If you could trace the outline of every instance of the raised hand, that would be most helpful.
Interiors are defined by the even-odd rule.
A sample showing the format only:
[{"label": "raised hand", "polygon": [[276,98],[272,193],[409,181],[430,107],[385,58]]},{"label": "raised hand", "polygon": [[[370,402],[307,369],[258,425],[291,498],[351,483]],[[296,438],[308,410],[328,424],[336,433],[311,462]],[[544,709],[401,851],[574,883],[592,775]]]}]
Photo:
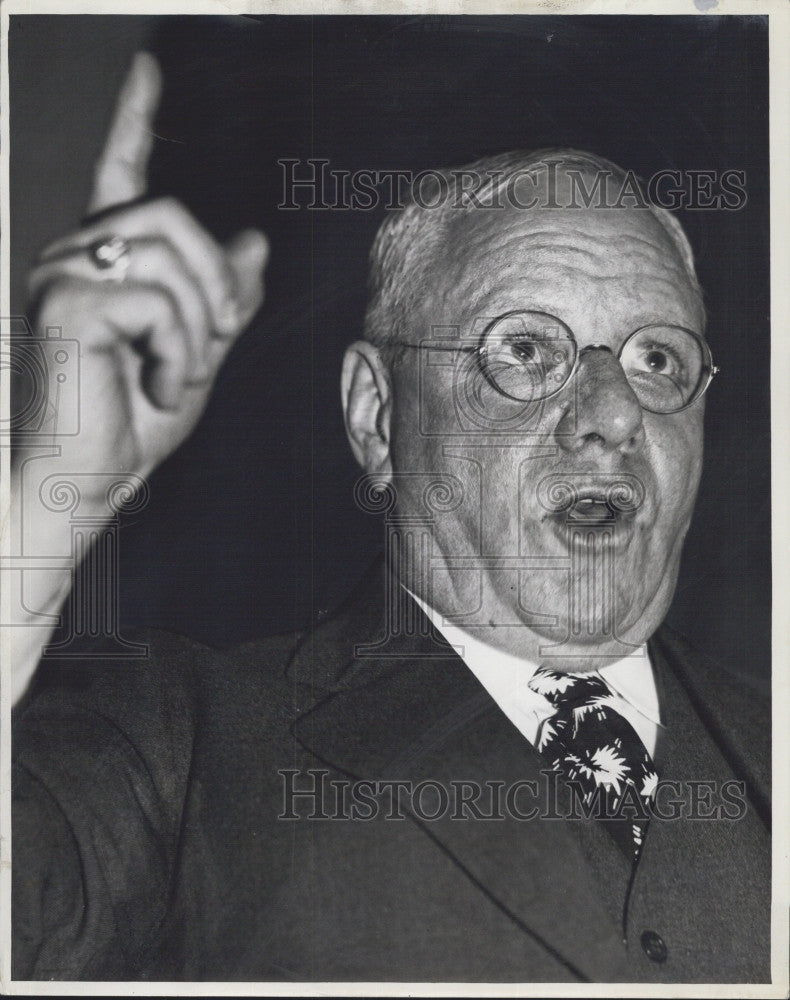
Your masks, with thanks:
[{"label": "raised hand", "polygon": [[[148,473],[187,437],[204,409],[216,374],[230,347],[263,300],[262,272],[269,252],[264,235],[254,230],[244,231],[223,247],[173,198],[145,201],[147,168],[153,141],[153,124],[161,89],[161,73],[153,56],[138,52],[122,88],[103,150],[96,167],[87,225],[48,246],[29,276],[31,309],[37,328],[60,327],[65,337],[80,341],[81,366],[79,384],[80,434],[69,443],[62,439],[62,461],[70,470]],[[101,248],[108,240],[122,259],[112,267],[101,267]]]},{"label": "raised hand", "polygon": [[[175,199],[145,200],[147,167],[153,142],[153,124],[161,89],[161,73],[153,56],[138,52],[118,99],[114,118],[96,168],[87,224],[46,248],[29,276],[30,312],[38,336],[44,338],[48,327],[60,328],[63,339],[79,342],[79,379],[55,385],[57,374],[52,370],[46,398],[50,401],[49,419],[36,439],[16,451],[11,486],[11,554],[38,560],[33,568],[13,575],[13,608],[12,650],[11,697],[15,700],[26,690],[71,584],[71,571],[56,568],[60,559],[67,568],[72,557],[69,518],[46,508],[39,498],[49,476],[79,481],[81,514],[99,521],[112,515],[106,500],[107,479],[146,476],[186,438],[202,414],[224,357],[263,300],[262,274],[269,251],[263,234],[249,229],[222,247]],[[57,436],[59,416],[79,412],[79,434]],[[78,398],[65,399],[66,392],[78,392]]]}]

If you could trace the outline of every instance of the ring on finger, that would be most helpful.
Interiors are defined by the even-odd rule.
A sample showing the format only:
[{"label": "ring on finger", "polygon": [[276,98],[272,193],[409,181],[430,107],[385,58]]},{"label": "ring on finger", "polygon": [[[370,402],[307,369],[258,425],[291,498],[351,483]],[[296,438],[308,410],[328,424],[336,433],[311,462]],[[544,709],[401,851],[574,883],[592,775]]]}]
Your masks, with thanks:
[{"label": "ring on finger", "polygon": [[120,282],[125,278],[131,262],[130,255],[130,243],[121,237],[113,235],[92,242],[87,249],[89,259],[103,279]]}]

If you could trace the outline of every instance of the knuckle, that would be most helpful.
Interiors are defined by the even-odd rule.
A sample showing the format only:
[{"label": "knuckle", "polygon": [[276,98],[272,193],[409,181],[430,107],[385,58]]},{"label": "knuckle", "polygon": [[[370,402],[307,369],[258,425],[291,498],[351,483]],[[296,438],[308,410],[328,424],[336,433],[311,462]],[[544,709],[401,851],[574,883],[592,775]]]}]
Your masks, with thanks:
[{"label": "knuckle", "polygon": [[140,273],[146,277],[154,277],[158,282],[162,282],[164,278],[180,268],[180,259],[169,241],[161,237],[147,237],[138,241],[134,250],[138,255],[138,265]]},{"label": "knuckle", "polygon": [[236,282],[234,273],[225,255],[218,252],[216,263],[215,276],[215,284],[216,294],[221,303],[226,303],[231,301],[235,298],[236,292]]},{"label": "knuckle", "polygon": [[181,251],[184,268],[212,311],[220,309],[235,296],[235,280],[233,272],[222,250],[208,234],[195,233],[192,237],[193,245],[191,254]]},{"label": "knuckle", "polygon": [[173,327],[179,327],[183,326],[180,306],[175,293],[164,284],[158,284],[151,287],[150,291],[152,306],[158,317],[161,324]]},{"label": "knuckle", "polygon": [[77,281],[64,274],[40,269],[36,275],[38,280],[34,282],[32,274],[29,280],[29,287],[38,292],[38,299],[39,311],[61,308],[69,302],[79,305],[82,298],[82,292]]},{"label": "knuckle", "polygon": [[38,292],[46,284],[47,276],[51,269],[45,264],[32,267],[25,277],[25,288],[28,298]]},{"label": "knuckle", "polygon": [[51,275],[32,291],[35,297],[31,305],[34,321],[39,328],[54,325],[63,325],[76,326],[73,320],[78,320],[81,314],[90,315],[92,309],[91,290],[78,280],[62,273],[57,273]]},{"label": "knuckle", "polygon": [[189,332],[192,324],[186,315],[182,304],[171,290],[163,286],[158,286],[152,290],[152,310],[154,314],[154,324],[168,340],[162,342],[167,344],[171,355],[185,358],[189,357],[194,350]]},{"label": "knuckle", "polygon": [[167,226],[164,241],[180,262],[187,264],[198,271],[197,276],[210,285],[211,290],[230,291],[233,287],[233,274],[224,252],[211,235],[181,202],[171,196],[163,196],[154,203],[154,211]]},{"label": "knuckle", "polygon": [[206,313],[206,305],[201,288],[184,268],[182,261],[174,249],[162,244],[154,250],[146,265],[141,270],[149,282],[168,296],[184,321],[188,321],[189,326],[201,331],[208,325],[208,317]]},{"label": "knuckle", "polygon": [[234,278],[232,270],[224,252],[207,232],[200,247],[199,264],[204,285],[209,296],[212,301],[221,302],[231,297],[234,289]]},{"label": "knuckle", "polygon": [[164,216],[168,218],[170,222],[181,227],[193,223],[193,218],[181,201],[172,195],[164,195],[149,203],[154,210],[159,212]]}]

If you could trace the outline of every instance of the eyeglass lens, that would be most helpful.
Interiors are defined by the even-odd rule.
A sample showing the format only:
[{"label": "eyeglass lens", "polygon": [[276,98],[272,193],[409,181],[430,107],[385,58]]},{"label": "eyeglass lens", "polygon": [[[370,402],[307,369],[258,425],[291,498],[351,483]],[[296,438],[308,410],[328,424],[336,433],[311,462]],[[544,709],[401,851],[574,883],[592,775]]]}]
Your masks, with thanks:
[{"label": "eyeglass lens", "polygon": [[[537,401],[557,393],[572,375],[578,350],[573,334],[567,326],[555,317],[535,312],[521,312],[502,317],[489,326],[481,345],[481,358],[487,378],[504,396],[521,401]],[[656,325],[639,329],[628,338],[620,350],[619,359],[631,387],[643,408],[653,412],[673,412],[688,405],[703,384],[705,373],[710,370],[710,360],[703,342],[691,332],[679,327]]]}]

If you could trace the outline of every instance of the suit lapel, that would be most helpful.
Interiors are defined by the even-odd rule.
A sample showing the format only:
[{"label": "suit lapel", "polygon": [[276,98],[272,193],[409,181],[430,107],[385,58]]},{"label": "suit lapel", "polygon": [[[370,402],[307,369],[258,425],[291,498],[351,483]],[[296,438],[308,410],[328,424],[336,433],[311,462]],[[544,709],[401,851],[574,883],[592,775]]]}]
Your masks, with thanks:
[{"label": "suit lapel", "polygon": [[[437,820],[414,819],[428,838],[452,857],[463,873],[530,935],[538,939],[580,978],[600,981],[627,978],[620,928],[607,911],[571,825],[557,818],[518,819],[507,812],[539,809],[559,817],[568,807],[566,787],[553,776],[542,773],[544,764],[450,647],[435,633],[419,610],[414,617],[414,631],[378,644],[384,656],[354,656],[352,644],[374,646],[384,635],[382,604],[372,599],[374,578],[368,578],[363,599],[348,606],[330,630],[320,631],[300,650],[291,666],[292,679],[319,700],[294,723],[295,737],[321,761],[356,779],[408,781],[412,789],[421,782],[435,782],[448,791],[457,809],[459,782],[473,782],[482,789],[476,816],[467,808],[454,820],[452,804]],[[534,782],[533,786],[520,785],[508,810],[507,793],[521,782]]]}]

